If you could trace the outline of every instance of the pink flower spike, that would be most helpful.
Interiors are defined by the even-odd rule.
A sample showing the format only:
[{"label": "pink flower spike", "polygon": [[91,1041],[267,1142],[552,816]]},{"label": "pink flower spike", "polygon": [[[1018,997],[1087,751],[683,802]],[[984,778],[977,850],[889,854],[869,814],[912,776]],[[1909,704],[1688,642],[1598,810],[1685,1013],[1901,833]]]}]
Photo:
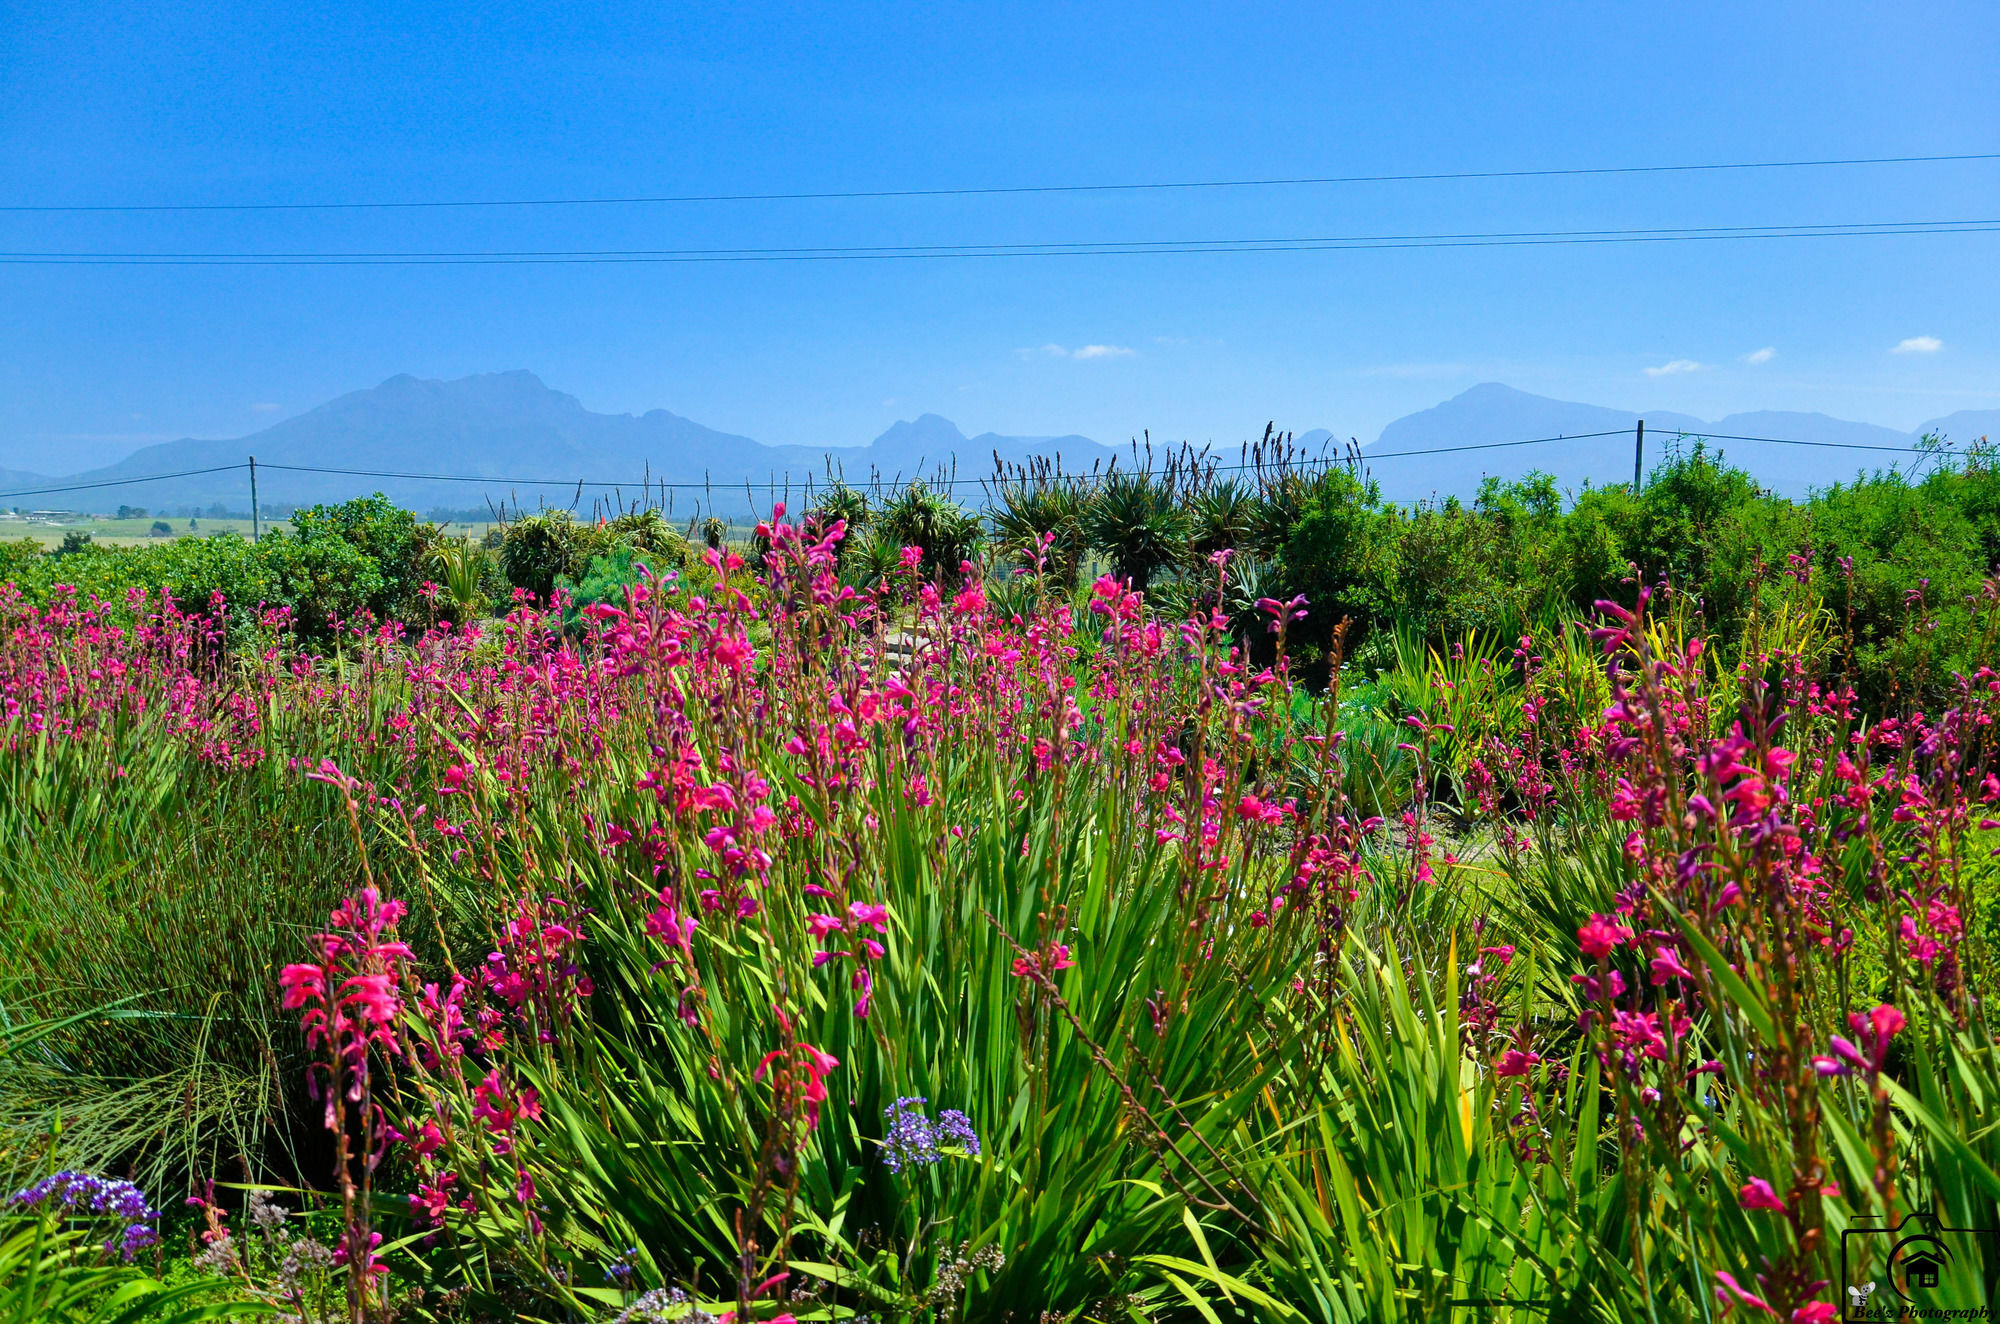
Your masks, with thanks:
[{"label": "pink flower spike", "polygon": [[1714,1274],[1718,1282],[1715,1296],[1726,1312],[1738,1305],[1747,1306],[1771,1315],[1776,1313],[1766,1301],[1741,1287],[1735,1278],[1728,1271],[1718,1270]]},{"label": "pink flower spike", "polygon": [[1761,1210],[1781,1213],[1786,1212],[1786,1206],[1769,1182],[1760,1177],[1754,1177],[1739,1191],[1739,1202],[1744,1209]]}]

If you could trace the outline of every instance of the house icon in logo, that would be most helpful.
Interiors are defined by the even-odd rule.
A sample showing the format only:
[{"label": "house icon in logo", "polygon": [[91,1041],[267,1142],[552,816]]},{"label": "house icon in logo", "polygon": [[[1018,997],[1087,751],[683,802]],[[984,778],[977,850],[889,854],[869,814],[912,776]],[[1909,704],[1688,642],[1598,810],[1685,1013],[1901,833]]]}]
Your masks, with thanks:
[{"label": "house icon in logo", "polygon": [[1945,1262],[1941,1256],[1929,1250],[1920,1250],[1901,1261],[1907,1285],[1913,1288],[1934,1288],[1938,1286]]}]

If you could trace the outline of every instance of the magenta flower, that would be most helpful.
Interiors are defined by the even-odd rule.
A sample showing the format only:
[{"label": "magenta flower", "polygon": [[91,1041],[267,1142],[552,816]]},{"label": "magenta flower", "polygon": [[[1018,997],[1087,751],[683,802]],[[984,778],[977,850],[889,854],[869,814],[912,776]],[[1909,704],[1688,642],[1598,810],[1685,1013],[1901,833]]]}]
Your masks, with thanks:
[{"label": "magenta flower", "polygon": [[848,915],[856,926],[872,926],[878,932],[887,933],[888,911],[886,905],[855,902],[848,905]]},{"label": "magenta flower", "polygon": [[1616,947],[1630,941],[1633,936],[1632,930],[1603,915],[1593,915],[1591,921],[1578,929],[1578,940],[1584,954],[1599,959],[1606,957]]},{"label": "magenta flower", "polygon": [[1742,1207],[1749,1210],[1757,1210],[1786,1213],[1786,1205],[1768,1181],[1760,1177],[1754,1177],[1739,1190],[1739,1201]]},{"label": "magenta flower", "polygon": [[1651,983],[1656,986],[1663,985],[1674,979],[1692,980],[1695,976],[1680,960],[1672,948],[1658,947],[1651,963]]},{"label": "magenta flower", "polygon": [[1776,1313],[1764,1299],[1744,1289],[1728,1271],[1718,1270],[1714,1273],[1718,1283],[1715,1294],[1725,1312],[1740,1305],[1775,1315]]}]

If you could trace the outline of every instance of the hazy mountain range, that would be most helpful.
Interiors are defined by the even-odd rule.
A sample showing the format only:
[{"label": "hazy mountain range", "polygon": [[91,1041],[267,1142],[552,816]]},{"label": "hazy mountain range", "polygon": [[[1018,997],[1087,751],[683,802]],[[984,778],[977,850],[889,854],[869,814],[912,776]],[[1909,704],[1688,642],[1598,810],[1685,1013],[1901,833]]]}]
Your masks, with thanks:
[{"label": "hazy mountain range", "polygon": [[[896,424],[865,447],[770,446],[657,409],[641,415],[594,413],[524,370],[441,381],[402,375],[342,397],[249,436],[228,440],[187,439],[147,446],[108,466],[61,477],[0,468],[0,506],[107,510],[125,502],[165,512],[221,504],[247,510],[249,489],[242,469],[112,487],[116,480],[241,464],[252,453],[258,458],[260,502],[281,507],[381,490],[410,507],[471,509],[493,502],[568,505],[585,479],[585,504],[619,482],[630,500],[645,482],[694,485],[672,491],[677,512],[705,508],[735,511],[769,502],[772,493],[838,472],[856,485],[954,472],[963,480],[988,477],[997,458],[1015,464],[1040,455],[1078,473],[1132,452],[1079,437],[965,436],[953,422],[932,414]],[[1387,495],[1401,501],[1474,494],[1485,474],[1512,478],[1540,468],[1568,488],[1630,480],[1635,411],[1553,400],[1490,382],[1390,424],[1362,452]],[[1727,440],[1714,443],[1769,487],[1792,496],[1907,459],[1917,437],[1936,430],[1957,443],[2000,432],[2000,410],[1960,412],[1909,433],[1807,413],[1756,412],[1710,422],[1666,412],[1646,412],[1649,466],[1685,436],[1769,437],[1884,450],[1844,450]],[[1297,434],[1297,444],[1314,449],[1340,446],[1335,433],[1317,428]],[[66,484],[108,484],[83,491],[12,495],[20,490]],[[1455,449],[1560,436],[1570,440],[1475,450]],[[1237,461],[1237,442],[1215,445],[1225,464]],[[325,468],[377,471],[373,476],[311,472]]]}]

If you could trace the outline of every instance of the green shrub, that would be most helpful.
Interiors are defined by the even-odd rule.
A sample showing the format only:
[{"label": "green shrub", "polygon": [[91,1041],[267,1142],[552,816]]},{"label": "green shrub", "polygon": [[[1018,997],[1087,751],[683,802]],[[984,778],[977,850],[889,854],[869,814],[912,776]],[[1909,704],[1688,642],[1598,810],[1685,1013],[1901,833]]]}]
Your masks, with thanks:
[{"label": "green shrub", "polygon": [[[304,560],[318,567],[348,560],[336,544],[352,550],[374,567],[362,597],[364,606],[379,618],[423,623],[430,615],[420,590],[434,575],[432,551],[440,536],[437,526],[422,522],[378,493],[335,505],[319,505],[302,508],[291,516],[291,530],[272,533],[268,541],[279,550],[293,544],[311,550]],[[323,614],[335,604],[315,597],[297,600],[298,609]],[[323,582],[315,573],[313,581],[318,592]],[[316,554],[323,548],[330,548],[330,556]]]},{"label": "green shrub", "polygon": [[1157,573],[1183,565],[1189,557],[1189,541],[1193,526],[1188,510],[1167,484],[1150,473],[1114,471],[1100,483],[1084,514],[1084,527],[1090,546],[1106,559],[1114,575],[1142,593]]},{"label": "green shrub", "polygon": [[1345,645],[1353,649],[1374,625],[1392,620],[1398,610],[1394,589],[1398,513],[1381,505],[1378,485],[1342,465],[1324,470],[1303,494],[1299,518],[1283,544],[1279,559],[1283,598],[1302,593],[1308,599],[1310,615],[1295,628],[1300,643],[1325,649],[1343,620],[1350,623]]},{"label": "green shrub", "polygon": [[955,580],[961,564],[975,556],[982,532],[979,519],[949,496],[917,481],[899,492],[885,504],[876,522],[879,533],[901,547],[915,546],[922,551],[921,571],[927,579]]},{"label": "green shrub", "polygon": [[542,511],[506,525],[500,548],[500,561],[508,582],[516,588],[525,590],[541,601],[549,600],[558,578],[572,573],[573,545],[576,539],[576,523],[567,511]]},{"label": "green shrub", "polygon": [[992,518],[997,550],[1018,568],[1033,568],[1039,556],[1044,558],[1044,572],[1065,591],[1075,588],[1086,548],[1084,518],[1089,500],[1079,481],[1058,476],[1032,475],[1002,484]]}]

